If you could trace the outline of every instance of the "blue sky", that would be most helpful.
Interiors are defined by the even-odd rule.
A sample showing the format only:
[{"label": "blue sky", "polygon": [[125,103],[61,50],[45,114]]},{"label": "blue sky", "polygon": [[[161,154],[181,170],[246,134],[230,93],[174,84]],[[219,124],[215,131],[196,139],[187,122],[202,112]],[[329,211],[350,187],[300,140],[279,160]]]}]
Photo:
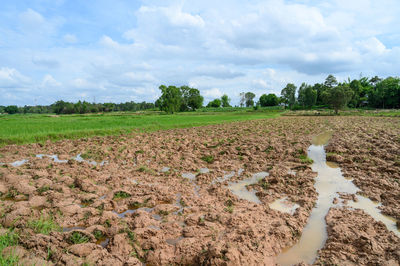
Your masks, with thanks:
[{"label": "blue sky", "polygon": [[232,98],[232,104],[237,104],[240,91],[254,91],[258,97],[264,93],[279,93],[287,83],[292,82],[299,86],[303,81],[309,83],[322,82],[328,74],[334,74],[340,80],[359,77],[361,73],[366,76],[400,76],[400,2],[396,0],[339,0],[325,1],[303,0],[252,0],[248,1],[230,0],[174,0],[113,1],[97,0],[74,1],[62,0],[34,0],[26,1],[2,0],[0,11],[0,105],[16,105],[50,104],[58,100],[76,101],[81,100],[101,102],[154,101],[160,96],[158,85],[189,85],[199,89],[207,102],[226,93]]}]

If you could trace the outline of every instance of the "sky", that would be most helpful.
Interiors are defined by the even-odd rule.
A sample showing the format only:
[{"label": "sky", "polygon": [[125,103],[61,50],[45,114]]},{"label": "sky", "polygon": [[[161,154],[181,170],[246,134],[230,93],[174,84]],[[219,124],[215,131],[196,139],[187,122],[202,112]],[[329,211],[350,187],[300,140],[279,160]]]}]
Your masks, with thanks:
[{"label": "sky", "polygon": [[262,94],[274,93],[278,95],[288,82],[300,86],[303,81],[311,84],[322,82],[331,73],[340,81],[365,76],[400,76],[400,0],[334,0],[328,1],[306,0],[139,0],[18,0],[2,0],[0,11],[0,105],[47,105],[59,100],[71,101],[108,102],[144,101],[153,102],[160,96],[159,86],[163,84],[176,86],[187,85],[198,88],[205,99],[205,103],[224,94],[230,97],[233,105],[238,104],[240,92],[253,91],[258,98]]}]

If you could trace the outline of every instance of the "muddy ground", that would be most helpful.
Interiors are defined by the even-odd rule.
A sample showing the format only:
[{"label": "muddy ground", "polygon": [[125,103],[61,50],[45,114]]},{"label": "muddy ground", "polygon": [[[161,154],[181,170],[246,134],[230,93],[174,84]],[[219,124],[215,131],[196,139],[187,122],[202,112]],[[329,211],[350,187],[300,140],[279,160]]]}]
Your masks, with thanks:
[{"label": "muddy ground", "polygon": [[[273,265],[277,254],[297,241],[317,198],[313,184],[316,173],[312,172],[306,153],[313,136],[330,129],[334,130],[333,138],[327,148],[329,159],[338,162],[345,175],[354,178],[354,183],[362,190],[362,194],[382,203],[385,213],[400,220],[400,119],[394,118],[336,117],[281,117],[279,118],[112,137],[98,137],[87,139],[21,146],[8,146],[0,149],[0,162],[7,163],[28,159],[22,166],[3,165],[0,169],[0,222],[5,229],[13,228],[20,236],[19,246],[15,248],[24,264],[41,263],[66,265],[155,265],[178,264],[249,265]],[[328,239],[316,263],[363,264],[369,261],[380,264],[396,265],[400,262],[399,238],[361,211],[345,208],[331,209],[326,219],[328,226]],[[229,182],[245,179],[259,172],[268,172],[269,176],[249,188],[256,190],[260,203],[249,202],[234,195],[228,187]],[[283,197],[299,205],[293,215],[271,209],[268,204]],[[37,158],[37,154],[57,155],[68,163],[56,163],[50,157]],[[38,220],[52,225],[49,231],[40,230]],[[70,159],[79,154],[86,160],[82,162]]]}]

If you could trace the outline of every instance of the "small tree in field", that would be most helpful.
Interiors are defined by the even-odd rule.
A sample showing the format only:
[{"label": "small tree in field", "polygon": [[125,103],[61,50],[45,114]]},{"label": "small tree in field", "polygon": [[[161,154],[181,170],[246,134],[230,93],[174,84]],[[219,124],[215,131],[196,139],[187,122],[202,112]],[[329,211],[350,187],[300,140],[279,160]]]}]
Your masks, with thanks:
[{"label": "small tree in field", "polygon": [[323,92],[322,96],[325,102],[332,106],[332,107],[335,111],[335,114],[338,114],[339,109],[341,109],[346,106],[349,101],[351,100],[353,93],[353,92],[350,87],[346,84],[341,84],[332,88],[328,88]]},{"label": "small tree in field", "polygon": [[221,97],[222,107],[231,107],[230,102],[231,99],[225,94]]},{"label": "small tree in field", "polygon": [[159,109],[168,113],[174,113],[179,111],[181,107],[182,101],[182,94],[180,88],[174,86],[170,86],[166,87],[165,85],[162,85],[158,88],[160,89],[162,93],[161,97],[157,100],[157,105],[161,108]]},{"label": "small tree in field", "polygon": [[208,107],[212,107],[217,108],[221,107],[222,102],[221,101],[220,99],[214,99],[214,100],[208,103],[207,106]]},{"label": "small tree in field", "polygon": [[255,94],[251,92],[247,92],[246,94],[245,92],[245,101],[246,107],[249,107],[254,105],[254,101],[253,99],[255,98]]},{"label": "small tree in field", "polygon": [[275,94],[271,94],[265,95],[267,94],[264,94],[260,97],[259,102],[260,106],[264,107],[269,106],[277,106],[279,103],[279,99]]},{"label": "small tree in field", "polygon": [[281,93],[284,103],[288,105],[290,109],[295,104],[296,100],[295,94],[296,92],[297,87],[293,84],[292,83],[288,83],[284,89],[282,89]]}]

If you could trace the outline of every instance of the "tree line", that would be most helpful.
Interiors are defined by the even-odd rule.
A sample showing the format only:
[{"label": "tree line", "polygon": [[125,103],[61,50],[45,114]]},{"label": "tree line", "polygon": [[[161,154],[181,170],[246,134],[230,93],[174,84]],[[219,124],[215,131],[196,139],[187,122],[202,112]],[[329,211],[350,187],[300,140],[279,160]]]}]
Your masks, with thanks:
[{"label": "tree line", "polygon": [[[334,75],[329,75],[323,83],[317,83],[310,85],[306,83],[302,83],[298,89],[294,83],[289,83],[282,89],[280,97],[272,93],[261,95],[257,103],[255,100],[256,95],[252,92],[244,92],[240,93],[240,99],[239,103],[240,107],[262,107],[284,105],[290,109],[309,109],[316,106],[333,108],[336,113],[343,107],[358,108],[362,107],[381,108],[400,108],[400,78],[396,77],[390,77],[383,79],[376,76],[371,78],[365,77],[361,77],[358,79],[349,79],[343,82],[338,82]],[[85,101],[81,101],[74,103],[62,101],[58,101],[51,105],[47,106],[30,106],[18,107],[14,105],[8,106],[0,106],[0,113],[45,113],[68,114],[77,114],[120,111],[136,111],[157,108],[168,113],[192,111],[203,107],[204,98],[198,89],[187,86],[180,86],[182,87],[161,85],[159,88],[161,92],[161,96],[154,103],[140,102],[142,103],[129,102],[117,104],[113,103],[90,103]],[[213,100],[208,103],[206,107],[220,108],[231,107],[229,96],[225,94],[221,97]]]},{"label": "tree line", "polygon": [[329,75],[323,83],[318,83],[311,85],[304,83],[298,88],[292,83],[288,83],[285,88],[281,91],[281,102],[291,109],[303,109],[326,105],[334,109],[336,113],[343,107],[357,108],[361,107],[382,108],[400,108],[400,78],[396,77],[390,77],[383,79],[376,76],[371,78],[365,77],[361,77],[358,79],[349,79],[343,82],[338,82],[334,75]]},{"label": "tree line", "polygon": [[104,112],[127,111],[137,111],[141,110],[154,109],[155,107],[154,103],[140,102],[142,103],[136,103],[132,101],[118,104],[112,103],[91,103],[84,101],[78,101],[77,103],[67,102],[60,100],[50,105],[44,106],[46,105],[29,106],[19,107],[14,105],[6,106],[0,106],[0,113],[16,114],[17,113],[32,113],[43,114],[47,113],[66,114],[78,114],[93,113]]}]

